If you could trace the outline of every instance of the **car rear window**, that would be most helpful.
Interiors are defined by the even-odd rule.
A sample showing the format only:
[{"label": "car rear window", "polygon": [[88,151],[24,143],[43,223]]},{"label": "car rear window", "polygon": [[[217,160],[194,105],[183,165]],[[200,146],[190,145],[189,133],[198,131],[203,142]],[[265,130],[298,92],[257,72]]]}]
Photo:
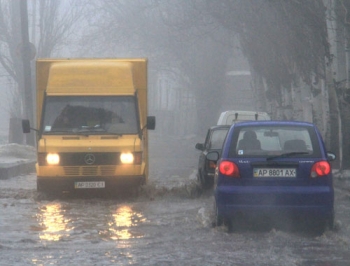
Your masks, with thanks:
[{"label": "car rear window", "polygon": [[279,155],[291,152],[299,152],[301,157],[317,157],[321,155],[318,139],[314,128],[305,126],[288,126],[283,125],[279,126],[257,126],[237,127],[234,131],[230,146],[229,157],[262,157],[274,155]]},{"label": "car rear window", "polygon": [[213,131],[211,136],[209,148],[212,149],[221,149],[223,145],[223,143],[226,137],[228,130],[228,128],[224,128],[222,129],[218,129]]}]

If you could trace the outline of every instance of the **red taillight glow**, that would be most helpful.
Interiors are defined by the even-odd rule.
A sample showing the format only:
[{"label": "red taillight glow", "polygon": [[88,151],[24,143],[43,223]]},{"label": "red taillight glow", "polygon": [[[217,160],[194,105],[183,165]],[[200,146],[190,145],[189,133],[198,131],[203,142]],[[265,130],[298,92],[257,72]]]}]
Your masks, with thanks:
[{"label": "red taillight glow", "polygon": [[222,161],[219,166],[219,170],[221,174],[233,177],[240,177],[239,170],[236,164],[232,162],[228,161]]},{"label": "red taillight glow", "polygon": [[321,176],[328,175],[330,173],[331,169],[331,167],[328,161],[321,161],[314,164],[311,170],[311,177],[314,178]]},{"label": "red taillight glow", "polygon": [[215,169],[216,167],[216,163],[212,161],[209,161],[208,164],[208,168],[211,169]]}]

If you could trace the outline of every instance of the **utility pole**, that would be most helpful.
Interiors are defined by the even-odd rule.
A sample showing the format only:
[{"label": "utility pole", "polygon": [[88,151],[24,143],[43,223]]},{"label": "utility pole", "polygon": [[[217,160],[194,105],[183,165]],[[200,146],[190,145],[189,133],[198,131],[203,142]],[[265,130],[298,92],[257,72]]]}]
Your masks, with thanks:
[{"label": "utility pole", "polygon": [[[31,70],[30,63],[31,59],[31,54],[32,54],[29,40],[28,25],[28,13],[27,0],[21,0],[20,3],[21,27],[22,45],[22,50],[21,52],[23,65],[24,95],[25,93],[24,104],[24,110],[27,117],[32,125],[34,125],[34,120],[33,95],[32,91]],[[35,146],[35,136],[33,131],[26,136],[26,144],[28,145]]]}]

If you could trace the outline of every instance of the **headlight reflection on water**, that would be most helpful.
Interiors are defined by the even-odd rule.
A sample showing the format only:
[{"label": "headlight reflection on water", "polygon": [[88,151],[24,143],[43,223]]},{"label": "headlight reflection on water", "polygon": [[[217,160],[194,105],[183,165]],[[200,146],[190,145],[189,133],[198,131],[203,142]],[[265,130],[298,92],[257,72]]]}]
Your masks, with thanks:
[{"label": "headlight reflection on water", "polygon": [[[140,225],[146,221],[146,219],[142,213],[134,210],[132,207],[125,205],[115,205],[106,212],[97,214],[97,216],[79,217],[84,223],[78,223],[78,229],[72,224],[77,224],[75,220],[77,217],[67,214],[67,206],[58,202],[53,202],[40,207],[36,217],[38,225],[30,227],[32,231],[39,231],[38,235],[41,240],[50,241],[57,241],[71,236],[74,230],[84,230],[84,236],[92,239],[96,237],[94,230],[98,230],[98,238],[106,240],[125,240],[145,237],[144,234],[140,229]],[[79,225],[84,226],[81,229]],[[88,228],[93,229],[91,232]],[[106,218],[102,218],[104,214]]]},{"label": "headlight reflection on water", "polygon": [[[134,238],[141,238],[145,235],[132,228],[138,226],[142,223],[146,221],[146,218],[140,213],[134,211],[131,207],[123,205],[117,208],[114,213],[112,213],[110,220],[108,223],[108,237],[111,239],[116,240],[120,239],[124,240]],[[100,232],[100,235],[105,237],[106,232]]]},{"label": "headlight reflection on water", "polygon": [[69,236],[69,232],[73,229],[69,224],[71,221],[64,215],[65,211],[60,203],[50,203],[40,208],[40,212],[37,215],[37,219],[42,232],[39,235],[40,239],[50,241],[57,241],[64,237]]}]

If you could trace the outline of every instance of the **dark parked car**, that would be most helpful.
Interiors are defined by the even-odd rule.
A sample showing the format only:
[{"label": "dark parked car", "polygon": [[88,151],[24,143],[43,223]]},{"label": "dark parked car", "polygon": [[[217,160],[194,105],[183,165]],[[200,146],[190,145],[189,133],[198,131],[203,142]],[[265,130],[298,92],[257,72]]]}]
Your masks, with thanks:
[{"label": "dark parked car", "polygon": [[195,148],[201,151],[200,156],[199,154],[198,171],[197,178],[202,187],[206,189],[212,187],[214,182],[213,181],[214,173],[216,165],[213,161],[208,161],[205,156],[211,151],[217,151],[221,155],[221,149],[227,133],[230,126],[226,125],[220,126],[214,126],[208,129],[206,137],[204,143],[196,143]]},{"label": "dark parked car", "polygon": [[327,152],[320,133],[314,124],[305,122],[287,121],[255,121],[253,122],[241,122],[231,126],[224,143],[221,156],[218,152],[211,152],[207,154],[207,159],[212,160],[217,164],[214,189],[216,225],[220,225],[226,222],[230,229],[234,229],[236,218],[244,217],[244,221],[262,222],[261,218],[287,224],[296,221],[306,225],[310,228],[322,232],[328,227],[332,228],[334,219],[334,194],[332,180],[332,170],[330,162],[336,158],[333,153]]}]

